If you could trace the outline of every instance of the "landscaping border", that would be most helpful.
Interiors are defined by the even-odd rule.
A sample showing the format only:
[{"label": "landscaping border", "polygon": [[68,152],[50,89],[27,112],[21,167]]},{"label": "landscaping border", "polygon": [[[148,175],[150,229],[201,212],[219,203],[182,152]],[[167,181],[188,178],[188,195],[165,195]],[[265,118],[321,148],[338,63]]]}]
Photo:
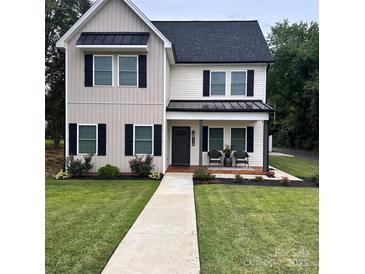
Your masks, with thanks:
[{"label": "landscaping border", "polygon": [[256,186],[260,186],[281,187],[318,187],[320,186],[316,183],[311,181],[293,181],[295,180],[290,181],[290,182],[288,186],[283,185],[281,181],[279,180],[264,180],[260,182],[258,182],[253,179],[245,179],[241,182],[235,182],[234,179],[230,178],[214,178],[216,179],[208,180],[201,180],[193,179],[193,183],[196,185],[207,184],[211,185],[212,184],[225,184],[229,185]]}]

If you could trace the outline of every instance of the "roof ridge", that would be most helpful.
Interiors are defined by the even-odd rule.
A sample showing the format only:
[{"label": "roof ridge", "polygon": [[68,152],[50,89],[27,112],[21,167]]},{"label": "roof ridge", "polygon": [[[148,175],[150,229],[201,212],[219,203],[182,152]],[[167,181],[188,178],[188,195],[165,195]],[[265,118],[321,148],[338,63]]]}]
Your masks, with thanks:
[{"label": "roof ridge", "polygon": [[174,22],[178,23],[193,22],[258,22],[258,20],[257,19],[247,20],[241,20],[239,19],[235,20],[229,19],[231,20],[226,20],[222,19],[224,20],[151,20],[151,22]]}]

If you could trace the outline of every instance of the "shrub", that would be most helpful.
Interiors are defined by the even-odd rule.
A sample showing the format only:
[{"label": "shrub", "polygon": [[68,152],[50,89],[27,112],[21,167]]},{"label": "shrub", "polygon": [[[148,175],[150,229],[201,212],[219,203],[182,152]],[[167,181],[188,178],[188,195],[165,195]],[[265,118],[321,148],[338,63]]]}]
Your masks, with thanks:
[{"label": "shrub", "polygon": [[193,175],[193,179],[204,181],[206,181],[210,180],[215,179],[215,175],[210,174],[207,170],[203,169],[199,169],[195,170]]},{"label": "shrub", "polygon": [[150,178],[153,180],[160,180],[160,173],[158,172],[154,172],[150,174],[149,177]]},{"label": "shrub", "polygon": [[319,185],[319,175],[320,174],[316,173],[312,176],[312,181],[316,184],[317,188]]},{"label": "shrub", "polygon": [[282,177],[281,184],[284,186],[290,186],[290,179],[287,177]]},{"label": "shrub", "polygon": [[262,176],[256,176],[254,179],[255,182],[263,182],[264,180]]},{"label": "shrub", "polygon": [[120,171],[118,167],[108,164],[104,166],[99,168],[97,172],[97,177],[104,179],[113,179],[118,177],[120,173]]},{"label": "shrub", "polygon": [[94,166],[91,162],[92,158],[93,155],[90,154],[83,157],[83,161],[79,159],[74,160],[74,156],[69,156],[66,160],[67,171],[70,177],[81,177],[85,175],[87,171],[88,171]]},{"label": "shrub", "polygon": [[69,178],[69,174],[61,169],[61,171],[55,175],[55,179],[58,180],[65,180]]},{"label": "shrub", "polygon": [[243,181],[243,177],[241,175],[237,174],[236,174],[234,179],[234,183],[242,183]]},{"label": "shrub", "polygon": [[130,168],[132,172],[133,173],[140,177],[146,177],[150,174],[154,167],[152,163],[153,159],[153,157],[149,155],[147,155],[143,161],[143,158],[141,157],[135,156],[135,158],[129,161]]},{"label": "shrub", "polygon": [[228,145],[226,145],[225,150],[224,148],[223,152],[225,156],[225,158],[230,158],[232,151],[231,147]]}]

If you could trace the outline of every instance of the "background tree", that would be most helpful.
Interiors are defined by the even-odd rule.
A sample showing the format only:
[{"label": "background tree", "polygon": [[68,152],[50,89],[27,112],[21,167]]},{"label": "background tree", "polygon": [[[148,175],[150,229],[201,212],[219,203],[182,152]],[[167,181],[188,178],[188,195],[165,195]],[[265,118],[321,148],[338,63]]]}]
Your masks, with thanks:
[{"label": "background tree", "polygon": [[54,142],[54,146],[59,147],[60,139],[64,134],[65,120],[64,121],[65,113],[64,105],[65,103],[65,81],[64,83],[65,75],[65,63],[64,50],[56,48],[56,43],[59,38],[80,18],[82,14],[88,10],[91,5],[90,0],[45,0],[45,70],[46,86],[45,90],[46,120],[48,123],[48,129],[52,136]]},{"label": "background tree", "polygon": [[271,30],[268,36],[268,42],[274,58],[275,62],[268,74],[268,102],[276,108],[275,120],[271,125],[271,132],[273,135],[273,143],[277,146],[309,150],[318,150],[319,142],[319,27],[317,22],[289,24],[288,20],[284,20],[284,22],[276,24]]}]

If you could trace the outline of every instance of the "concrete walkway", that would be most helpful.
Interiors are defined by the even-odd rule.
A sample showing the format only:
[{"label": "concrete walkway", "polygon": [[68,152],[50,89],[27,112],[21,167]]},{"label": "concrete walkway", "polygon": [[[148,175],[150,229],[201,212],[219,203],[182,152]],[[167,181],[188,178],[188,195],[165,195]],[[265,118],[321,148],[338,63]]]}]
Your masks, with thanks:
[{"label": "concrete walkway", "polygon": [[103,274],[136,273],[200,273],[200,268],[195,211],[194,195],[193,190],[192,174],[186,173],[167,173],[164,177],[157,190],[133,225],[117,248],[102,272]]}]

